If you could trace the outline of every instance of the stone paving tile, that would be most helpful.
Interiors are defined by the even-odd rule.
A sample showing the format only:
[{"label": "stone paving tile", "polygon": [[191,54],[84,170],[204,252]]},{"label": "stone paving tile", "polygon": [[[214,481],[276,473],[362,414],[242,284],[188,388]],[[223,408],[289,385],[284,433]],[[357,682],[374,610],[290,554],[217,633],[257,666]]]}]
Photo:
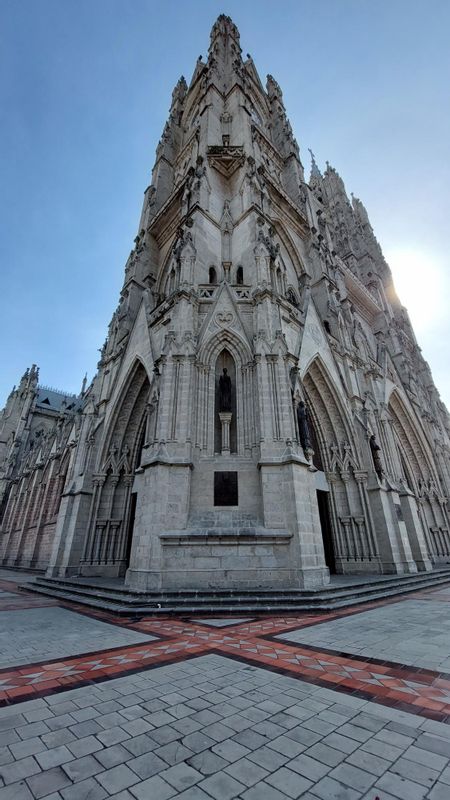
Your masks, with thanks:
[{"label": "stone paving tile", "polygon": [[121,744],[117,744],[95,752],[95,758],[97,762],[102,768],[109,769],[122,763],[129,761],[131,757],[130,752],[124,748]]},{"label": "stone paving tile", "polygon": [[211,751],[207,750],[193,756],[187,760],[187,763],[203,775],[210,775],[220,770],[225,769],[228,765],[228,761],[227,761]]},{"label": "stone paving tile", "polygon": [[346,617],[281,635],[277,638],[346,652],[358,655],[426,668],[448,670],[448,662],[450,654],[450,617],[448,613],[448,605],[439,601],[411,599],[403,599],[402,603],[395,603]]},{"label": "stone paving tile", "polygon": [[1,775],[3,782],[7,785],[29,777],[41,772],[41,768],[35,758],[31,756],[23,758],[1,768]]},{"label": "stone paving tile", "polygon": [[282,767],[274,773],[266,778],[266,782],[278,789],[280,789],[291,798],[298,798],[313,785],[311,781],[301,776],[297,773],[292,771],[286,767]]},{"label": "stone paving tile", "polygon": [[211,747],[212,752],[222,757],[228,761],[233,762],[238,760],[250,753],[250,749],[232,739],[227,741],[222,742]]},{"label": "stone paving tile", "polygon": [[[153,669],[119,677],[108,674],[108,680],[77,688],[69,683],[66,691],[0,708],[0,798],[31,800],[99,800],[113,796],[118,800],[162,800],[173,797],[189,800],[220,800],[239,796],[240,800],[283,800],[300,796],[305,800],[355,800],[362,797],[373,800],[378,792],[381,800],[447,800],[450,796],[450,726],[425,716],[421,705],[413,715],[403,706],[375,704],[369,699],[304,680],[299,681],[286,660],[286,674],[275,673],[270,659],[261,654],[261,667],[205,651],[193,660],[158,665]],[[212,626],[204,637],[240,636],[244,641],[250,634],[274,631],[273,618],[244,623],[238,633]],[[188,621],[149,619],[138,623],[147,632],[188,637]],[[421,692],[435,692],[426,671],[417,675]],[[371,610],[384,612],[387,628],[393,605]],[[333,624],[362,617],[364,613],[333,620]],[[299,628],[299,635],[324,626],[315,622],[311,628]],[[87,659],[96,664],[103,658],[101,653]],[[101,622],[114,632],[127,629]],[[5,769],[12,781],[3,787]],[[279,657],[292,651],[284,644]],[[19,777],[33,765],[36,772]],[[339,651],[347,649],[346,641],[342,638]],[[2,796],[12,786],[17,793]],[[267,640],[271,652],[278,646]],[[107,635],[102,645],[110,647]],[[347,670],[353,659],[346,658]],[[12,765],[18,772],[7,772]]]},{"label": "stone paving tile", "polygon": [[102,749],[103,747],[102,743],[97,740],[94,736],[87,736],[69,743],[66,745],[76,758],[79,758],[98,751]]},{"label": "stone paving tile", "polygon": [[243,800],[287,800],[288,795],[276,788],[264,782],[260,782],[246,791],[242,795]]},{"label": "stone paving tile", "polygon": [[179,793],[203,780],[204,776],[198,771],[185,763],[179,763],[162,772],[160,777],[174,787]]},{"label": "stone paving tile", "polygon": [[23,781],[3,787],[0,787],[0,800],[34,800],[33,796],[30,790],[24,781]]},{"label": "stone paving tile", "polygon": [[364,792],[376,781],[376,776],[349,763],[341,763],[329,773],[329,777],[339,782],[360,792]]},{"label": "stone paving tile", "polygon": [[448,785],[440,782],[437,782],[430,791],[427,796],[428,800],[448,800],[449,792]]},{"label": "stone paving tile", "polygon": [[164,760],[167,764],[172,765],[177,764],[188,759],[190,756],[194,755],[193,751],[189,749],[179,742],[172,742],[154,751],[156,755]]},{"label": "stone paving tile", "polygon": [[63,798],[63,800],[103,800],[108,797],[106,790],[92,778],[88,778],[71,786],[61,789],[59,796]]},{"label": "stone paving tile", "polygon": [[389,771],[379,779],[375,785],[375,789],[379,789],[387,792],[396,797],[406,800],[423,800],[429,790],[425,787],[415,782],[408,780]]},{"label": "stone paving tile", "polygon": [[143,734],[124,741],[122,746],[134,756],[139,756],[154,750],[159,746],[157,742],[146,734]]},{"label": "stone paving tile", "polygon": [[199,788],[205,791],[216,800],[230,800],[239,796],[245,789],[245,785],[235,779],[223,771],[219,771],[205,779],[199,784]]},{"label": "stone paving tile", "polygon": [[269,770],[258,765],[247,758],[244,758],[236,762],[234,762],[224,769],[224,771],[246,786],[249,787],[266,778],[270,774]]},{"label": "stone paving tile", "polygon": [[131,795],[139,800],[168,800],[178,794],[176,789],[165,781],[158,775],[156,775],[130,788]]},{"label": "stone paving tile", "polygon": [[99,774],[96,778],[109,795],[113,795],[139,782],[139,778],[136,773],[132,771],[129,767],[124,764],[122,764]]},{"label": "stone paving tile", "polygon": [[[344,786],[339,782],[330,777],[326,776],[313,786],[314,796],[322,799],[320,800],[359,800],[361,797],[361,793],[349,787]],[[406,796],[403,800],[409,800]],[[382,800],[387,800],[384,796]]]},{"label": "stone paving tile", "polygon": [[59,791],[72,783],[60,766],[58,766],[53,768],[27,779],[27,783],[34,797],[39,799],[55,791]]},{"label": "stone paving tile", "polygon": [[152,752],[131,759],[127,763],[130,768],[143,780],[159,773],[168,768],[168,763]]},{"label": "stone paving tile", "polygon": [[306,754],[304,753],[289,761],[288,766],[291,771],[294,771],[313,782],[317,782],[330,771],[331,767],[327,764],[325,764]]},{"label": "stone paving tile", "polygon": [[35,663],[44,659],[51,659],[95,651],[99,649],[99,641],[106,642],[108,647],[116,647],[149,641],[152,635],[117,627],[63,608],[49,607],[14,611],[0,611],[0,669],[19,664]]}]

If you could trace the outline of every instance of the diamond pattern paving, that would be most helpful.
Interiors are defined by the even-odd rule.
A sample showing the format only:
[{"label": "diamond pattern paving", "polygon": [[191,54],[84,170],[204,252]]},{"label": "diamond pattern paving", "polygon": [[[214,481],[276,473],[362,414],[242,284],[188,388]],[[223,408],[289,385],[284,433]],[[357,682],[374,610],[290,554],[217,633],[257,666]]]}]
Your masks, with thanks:
[{"label": "diamond pattern paving", "polygon": [[[24,665],[0,670],[0,704],[5,705],[91,683],[214,652],[330,688],[445,722],[450,719],[450,675],[370,658],[364,658],[306,644],[301,641],[332,624],[352,623],[361,626],[360,619],[370,613],[382,613],[387,603],[377,603],[369,613],[367,606],[329,615],[313,616],[309,615],[252,619],[215,618],[198,620],[163,618],[148,618],[138,621],[117,619],[100,612],[87,613],[85,609],[81,618],[84,625],[104,626],[108,631],[108,643],[112,644],[115,634],[109,631],[114,624],[113,631],[145,639],[145,647],[141,643],[110,647],[103,651]],[[31,615],[70,615],[76,620],[80,609],[71,604],[72,612],[58,608],[27,611],[28,623]],[[390,602],[390,613],[397,613],[400,605]],[[14,617],[26,612],[15,612]]]},{"label": "diamond pattern paving", "polygon": [[[120,619],[73,604],[55,602],[20,592],[12,579],[0,582],[0,618],[9,620],[7,640],[11,664],[0,671],[0,800],[48,798],[52,800],[180,798],[184,800],[284,800],[301,797],[305,800],[393,800],[447,800],[450,793],[450,676],[444,672],[361,654],[353,631],[361,630],[360,649],[369,647],[367,615],[377,615],[371,634],[378,640],[398,632],[398,644],[407,631],[414,631],[420,664],[422,642],[439,635],[424,612],[421,625],[417,602],[444,615],[449,593],[441,589],[394,602],[381,602],[327,615],[287,615],[247,619],[233,617]],[[450,637],[441,636],[442,660],[450,656]],[[34,643],[41,658],[23,658],[25,647]]]}]

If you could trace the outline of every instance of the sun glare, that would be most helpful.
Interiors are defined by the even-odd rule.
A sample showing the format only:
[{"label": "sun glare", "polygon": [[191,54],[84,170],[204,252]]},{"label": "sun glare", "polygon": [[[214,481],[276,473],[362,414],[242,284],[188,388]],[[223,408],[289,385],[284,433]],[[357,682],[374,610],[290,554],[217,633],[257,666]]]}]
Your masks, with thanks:
[{"label": "sun glare", "polygon": [[391,250],[386,254],[386,258],[392,270],[394,284],[401,303],[407,308],[413,325],[417,331],[425,331],[432,327],[444,311],[445,295],[442,274],[438,264],[433,258],[417,250],[400,248]]}]

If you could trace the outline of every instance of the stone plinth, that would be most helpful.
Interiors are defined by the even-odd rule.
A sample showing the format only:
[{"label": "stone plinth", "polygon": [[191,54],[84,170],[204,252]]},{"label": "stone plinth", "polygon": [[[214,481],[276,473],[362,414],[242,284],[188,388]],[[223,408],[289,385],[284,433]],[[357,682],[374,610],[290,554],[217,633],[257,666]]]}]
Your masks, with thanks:
[{"label": "stone plinth", "polygon": [[232,417],[232,412],[219,412],[219,416],[221,424],[221,451],[223,455],[230,455],[230,429]]}]

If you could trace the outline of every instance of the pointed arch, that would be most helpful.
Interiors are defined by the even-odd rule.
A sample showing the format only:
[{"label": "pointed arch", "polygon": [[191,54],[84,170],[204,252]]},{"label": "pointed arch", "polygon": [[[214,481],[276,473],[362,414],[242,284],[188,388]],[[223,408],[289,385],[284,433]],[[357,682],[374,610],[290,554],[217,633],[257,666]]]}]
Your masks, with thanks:
[{"label": "pointed arch", "polygon": [[[218,355],[214,366],[215,388],[215,394],[214,431],[215,439],[214,446],[215,452],[222,452],[225,444],[222,440],[222,427],[220,419],[220,412],[231,412],[231,420],[229,424],[228,448],[231,453],[236,453],[237,449],[236,424],[236,361],[225,346]],[[225,374],[229,380],[229,392],[226,398],[226,405],[222,407],[221,402],[224,398],[220,388],[222,380]]]},{"label": "pointed arch", "polygon": [[145,367],[140,358],[136,358],[127,373],[117,394],[113,411],[107,424],[104,446],[100,454],[99,470],[94,476],[94,488],[89,523],[89,530],[82,559],[82,568],[88,575],[90,570],[105,570],[105,574],[122,574],[126,568],[132,531],[130,523],[131,495],[134,476],[145,430],[149,404],[150,381]]},{"label": "pointed arch", "polygon": [[253,357],[249,346],[241,336],[235,331],[228,329],[219,331],[203,342],[199,350],[197,364],[196,408],[196,444],[204,452],[213,455],[218,444],[216,402],[216,366],[218,358],[224,351],[228,352],[235,365],[235,385],[232,390],[235,401],[234,419],[236,442],[236,453],[242,454],[251,447],[255,437],[255,423],[253,375]]},{"label": "pointed arch", "polygon": [[389,397],[388,410],[391,418],[400,471],[404,472],[410,488],[416,498],[418,515],[421,523],[428,555],[434,563],[448,562],[450,554],[450,539],[448,513],[446,509],[444,494],[434,460],[424,433],[408,406],[407,401],[398,387],[393,387]]},{"label": "pointed arch", "polygon": [[[175,287],[176,275],[176,261],[173,250],[177,240],[177,233],[174,233],[169,243],[165,252],[162,256],[161,266],[159,267],[154,289],[160,296],[165,294],[165,292],[171,293]],[[173,283],[173,287],[171,289],[171,283]]]},{"label": "pointed arch", "polygon": [[278,238],[283,248],[287,254],[296,274],[298,279],[306,271],[298,252],[298,245],[296,245],[290,233],[280,220],[276,220],[272,223]]},{"label": "pointed arch", "polygon": [[411,488],[417,491],[419,479],[425,481],[432,477],[439,484],[439,479],[435,467],[434,461],[424,434],[408,408],[406,401],[398,387],[393,387],[388,400],[388,410],[393,421],[393,425],[403,453],[406,458],[415,478],[416,486]]},{"label": "pointed arch", "polygon": [[198,360],[205,364],[213,364],[223,348],[228,348],[237,365],[242,365],[249,362],[253,359],[251,351],[249,346],[242,336],[232,329],[226,329],[218,331],[201,344],[198,355]]},{"label": "pointed arch", "polygon": [[340,392],[320,355],[316,355],[306,369],[303,379],[303,384],[308,400],[311,415],[314,421],[317,437],[322,448],[322,459],[327,468],[331,468],[330,451],[330,444],[348,442],[355,457],[358,458],[358,448],[351,421],[341,399]]},{"label": "pointed arch", "polygon": [[316,440],[320,450],[320,458],[328,483],[328,496],[318,490],[318,502],[326,500],[329,508],[328,533],[321,518],[322,530],[325,544],[332,547],[336,572],[351,573],[380,570],[377,547],[365,481],[364,459],[359,449],[355,430],[341,393],[319,354],[309,364],[303,379],[303,387],[307,400]]},{"label": "pointed arch", "polygon": [[[146,381],[150,392],[151,380],[146,367],[142,359],[137,355],[133,361],[122,380],[117,392],[116,397],[112,411],[106,423],[106,434],[104,437],[104,444],[99,456],[98,465],[99,471],[101,471],[102,466],[107,460],[110,449],[113,443],[113,437],[119,432],[125,428],[124,421],[124,417],[128,414],[125,405],[126,397],[135,395],[135,402]],[[128,408],[129,411],[128,418],[132,410]],[[117,445],[119,448],[119,441]]]}]

